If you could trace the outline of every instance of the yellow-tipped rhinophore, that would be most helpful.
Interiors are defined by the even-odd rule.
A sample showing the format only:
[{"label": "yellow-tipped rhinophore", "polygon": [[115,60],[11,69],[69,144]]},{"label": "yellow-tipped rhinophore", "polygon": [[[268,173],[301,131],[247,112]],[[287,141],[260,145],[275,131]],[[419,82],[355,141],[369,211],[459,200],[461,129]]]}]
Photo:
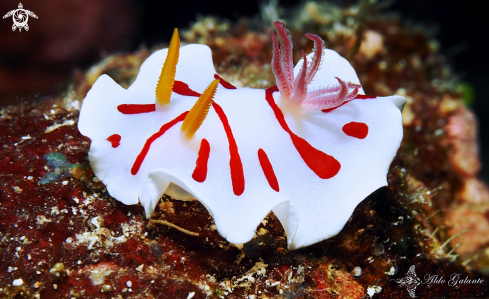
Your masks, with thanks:
[{"label": "yellow-tipped rhinophore", "polygon": [[207,115],[213,100],[219,82],[220,81],[216,79],[208,86],[198,99],[185,118],[182,124],[181,129],[184,137],[188,140],[192,138],[197,130],[199,129],[205,119]]},{"label": "yellow-tipped rhinophore", "polygon": [[167,54],[156,88],[155,92],[156,96],[156,103],[160,106],[165,106],[170,104],[170,99],[175,79],[176,69],[177,61],[178,63],[180,45],[180,41],[177,28],[175,28],[168,50]]}]

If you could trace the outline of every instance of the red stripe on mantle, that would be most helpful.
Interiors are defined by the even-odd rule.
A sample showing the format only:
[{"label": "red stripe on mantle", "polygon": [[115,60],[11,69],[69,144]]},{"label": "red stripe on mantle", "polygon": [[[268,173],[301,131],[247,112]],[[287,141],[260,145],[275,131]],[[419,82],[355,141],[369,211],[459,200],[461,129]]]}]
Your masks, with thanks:
[{"label": "red stripe on mantle", "polygon": [[155,111],[155,104],[122,104],[117,106],[117,110],[122,113],[125,114],[137,114],[153,112]]},{"label": "red stripe on mantle", "polygon": [[245,184],[243,168],[242,162],[239,154],[237,145],[227,118],[224,112],[220,106],[216,102],[212,102],[213,107],[220,119],[223,125],[229,143],[230,159],[230,164],[231,178],[233,190],[234,194],[238,196],[244,192]]},{"label": "red stripe on mantle", "polygon": [[225,80],[221,77],[215,73],[214,78],[219,80],[221,85],[225,88],[228,89],[238,89],[235,86]]},{"label": "red stripe on mantle", "polygon": [[258,156],[261,167],[269,184],[271,188],[277,192],[280,190],[278,182],[272,166],[270,161],[266,153],[261,147],[258,151]]},{"label": "red stripe on mantle", "polygon": [[147,154],[148,153],[152,143],[158,138],[162,136],[166,131],[179,122],[184,120],[186,116],[188,113],[188,111],[186,111],[171,121],[163,125],[158,132],[157,132],[147,139],[143,147],[143,148],[137,157],[131,169],[131,173],[132,175],[136,175],[140,168]]},{"label": "red stripe on mantle", "polygon": [[306,164],[316,175],[323,179],[328,179],[334,177],[339,172],[341,165],[335,158],[315,148],[304,139],[298,136],[291,131],[286,122],[283,113],[274,101],[273,92],[278,91],[277,85],[269,88],[265,90],[266,95],[265,98],[272,109],[279,123],[282,127],[289,135],[295,147]]},{"label": "red stripe on mantle", "polygon": [[199,97],[201,94],[189,88],[188,84],[185,83],[181,81],[177,81],[177,79],[174,83],[173,90],[175,93],[186,96],[190,96]]}]

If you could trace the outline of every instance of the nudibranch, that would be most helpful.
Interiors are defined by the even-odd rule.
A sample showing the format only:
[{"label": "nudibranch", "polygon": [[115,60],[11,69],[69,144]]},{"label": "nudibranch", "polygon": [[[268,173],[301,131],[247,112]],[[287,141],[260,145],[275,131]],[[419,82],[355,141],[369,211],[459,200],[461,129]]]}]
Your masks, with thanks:
[{"label": "nudibranch", "polygon": [[320,37],[312,34],[305,35],[316,44],[311,54],[302,53],[302,59],[293,68],[291,39],[282,22],[275,22],[280,44],[272,33],[273,51],[272,68],[278,84],[265,90],[236,87],[222,79],[215,71],[209,46],[193,44],[181,47],[176,28],[169,48],[157,51],[144,62],[134,83],[126,90],[106,75],[100,76],[84,99],[78,126],[81,133],[91,139],[89,158],[94,173],[105,184],[110,195],[125,204],[142,204],[149,219],[156,205],[171,183],[178,185],[202,203],[213,217],[219,233],[231,243],[245,243],[252,239],[259,224],[270,211],[274,212],[285,229],[289,249],[296,249],[316,243],[336,235],[348,220],[356,206],[373,191],[387,184],[386,175],[402,139],[401,111],[406,99],[400,96],[376,97],[365,95],[355,72],[349,62],[334,51],[326,49]]}]

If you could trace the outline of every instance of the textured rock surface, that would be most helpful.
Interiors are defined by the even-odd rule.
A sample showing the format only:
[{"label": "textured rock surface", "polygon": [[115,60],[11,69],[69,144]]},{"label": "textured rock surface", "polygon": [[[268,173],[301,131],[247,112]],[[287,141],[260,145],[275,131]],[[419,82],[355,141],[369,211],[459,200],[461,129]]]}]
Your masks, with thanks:
[{"label": "textured rock surface", "polygon": [[[212,218],[198,201],[176,201],[167,196],[162,198],[152,218],[148,222],[140,205],[126,206],[112,199],[87,166],[74,168],[56,182],[40,185],[39,181],[50,171],[43,156],[54,151],[63,154],[69,163],[88,165],[87,154],[90,141],[80,135],[76,127],[79,104],[98,75],[108,73],[119,83],[128,86],[149,52],[144,50],[133,54],[111,56],[83,74],[79,73],[67,94],[45,102],[5,108],[0,112],[0,298],[190,298],[272,298],[405,298],[409,293],[395,281],[404,277],[410,267],[415,264],[417,276],[424,281],[426,275],[438,275],[447,281],[453,273],[483,282],[450,286],[447,282],[418,285],[416,295],[425,298],[463,298],[487,296],[489,268],[489,190],[476,178],[479,167],[474,116],[463,104],[456,84],[435,45],[420,29],[404,29],[398,19],[363,15],[364,10],[342,10],[309,2],[289,22],[296,50],[310,51],[312,43],[303,37],[305,32],[320,34],[330,48],[349,58],[359,75],[366,93],[381,96],[397,93],[409,98],[403,116],[405,137],[388,175],[389,186],[376,191],[359,205],[341,233],[333,238],[301,250],[287,252],[284,231],[274,215],[270,214],[257,229],[256,237],[242,247],[229,244],[217,234]],[[254,87],[272,86],[270,28],[257,32],[247,30],[246,23],[230,24],[209,18],[200,20],[184,36],[188,42],[206,43],[212,47],[217,70],[231,82]]]}]

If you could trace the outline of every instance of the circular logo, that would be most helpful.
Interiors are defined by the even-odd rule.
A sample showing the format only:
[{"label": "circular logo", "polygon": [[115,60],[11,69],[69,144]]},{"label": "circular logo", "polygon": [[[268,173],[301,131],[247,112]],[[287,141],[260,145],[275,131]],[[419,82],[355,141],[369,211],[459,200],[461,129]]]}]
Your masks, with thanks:
[{"label": "circular logo", "polygon": [[14,12],[13,17],[13,21],[16,26],[22,28],[20,27],[24,27],[27,23],[28,19],[28,15],[25,10],[21,9],[18,9]]},{"label": "circular logo", "polygon": [[3,19],[10,17],[12,17],[13,21],[12,30],[14,31],[19,28],[19,33],[24,28],[27,32],[29,29],[29,27],[27,23],[29,18],[29,16],[37,19],[38,18],[36,14],[29,10],[25,9],[23,9],[23,4],[19,2],[18,9],[12,10],[6,13],[3,17]]}]

